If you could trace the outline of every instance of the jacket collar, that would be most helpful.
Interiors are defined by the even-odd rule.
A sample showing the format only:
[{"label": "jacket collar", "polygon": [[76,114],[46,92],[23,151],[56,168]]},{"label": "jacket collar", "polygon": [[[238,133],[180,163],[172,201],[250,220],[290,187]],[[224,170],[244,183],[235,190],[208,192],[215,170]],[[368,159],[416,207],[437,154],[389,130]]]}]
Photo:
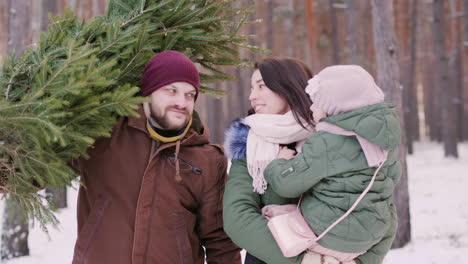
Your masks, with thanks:
[{"label": "jacket collar", "polygon": [[250,127],[249,127],[242,122],[242,120],[238,119],[233,122],[230,127],[226,130],[225,135],[224,146],[225,152],[228,157],[233,160],[242,160],[246,158],[246,149],[247,139]]},{"label": "jacket collar", "polygon": [[[205,128],[197,112],[195,110],[193,113],[193,120],[190,129],[185,136],[181,141],[181,145],[200,145],[209,143],[209,129]],[[128,125],[133,128],[139,130],[144,133],[149,137],[150,137],[149,133],[146,127],[147,121],[142,105],[140,105],[138,111],[139,117],[132,116],[128,116]]]},{"label": "jacket collar", "polygon": [[139,117],[132,116],[128,116],[128,125],[149,135],[149,134],[146,128],[146,117],[142,105],[140,105],[137,111],[137,112],[139,115]]}]

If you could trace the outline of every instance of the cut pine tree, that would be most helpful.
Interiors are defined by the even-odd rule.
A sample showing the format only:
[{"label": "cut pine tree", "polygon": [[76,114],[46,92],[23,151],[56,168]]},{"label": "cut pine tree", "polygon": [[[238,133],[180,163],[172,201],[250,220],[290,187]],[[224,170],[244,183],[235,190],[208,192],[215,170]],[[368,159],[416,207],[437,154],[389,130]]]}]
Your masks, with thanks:
[{"label": "cut pine tree", "polygon": [[[68,185],[78,176],[67,164],[73,159],[86,156],[86,151],[93,143],[95,137],[110,136],[112,127],[119,116],[137,115],[136,108],[147,99],[137,96],[140,77],[145,64],[153,55],[164,50],[176,50],[184,53],[203,68],[201,76],[202,83],[233,80],[233,77],[217,69],[218,66],[228,66],[243,67],[250,66],[250,60],[240,58],[238,48],[244,48],[256,53],[261,49],[247,45],[248,36],[240,34],[239,28],[246,23],[251,9],[234,9],[230,6],[236,0],[179,0],[175,1],[147,0],[110,0],[107,15],[80,22],[70,10],[66,10],[62,16],[51,17],[47,32],[43,33],[35,49],[27,50],[18,57],[14,55],[6,59],[0,75],[0,192],[9,193],[25,210],[29,218],[38,220],[43,227],[48,223],[57,223],[43,196],[36,192],[42,188]],[[217,95],[221,95],[225,92],[202,85],[201,92]]]}]

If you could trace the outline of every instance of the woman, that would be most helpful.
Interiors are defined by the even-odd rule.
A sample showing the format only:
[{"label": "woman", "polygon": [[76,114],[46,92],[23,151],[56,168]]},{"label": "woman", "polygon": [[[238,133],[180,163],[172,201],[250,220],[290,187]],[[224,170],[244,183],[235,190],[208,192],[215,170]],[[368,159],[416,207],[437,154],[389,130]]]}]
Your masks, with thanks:
[{"label": "woman", "polygon": [[[307,137],[313,133],[313,119],[310,107],[312,103],[304,90],[307,85],[307,81],[312,77],[312,73],[304,63],[295,59],[274,57],[261,60],[255,64],[255,70],[252,75],[251,82],[252,87],[249,99],[252,106],[249,116],[242,120],[234,122],[227,132],[225,145],[227,154],[232,160],[229,176],[224,195],[224,228],[226,232],[236,244],[248,251],[245,264],[265,263],[272,264],[279,264],[292,263],[296,264],[321,263],[339,263],[335,259],[327,257],[324,261],[321,257],[312,253],[304,253],[292,258],[287,258],[283,256],[267,226],[267,219],[261,215],[262,207],[272,204],[289,204],[297,201],[281,197],[268,188],[263,177],[263,171],[270,161],[274,159],[280,148],[286,146],[298,151]],[[386,252],[390,248],[397,226],[390,228],[385,239],[357,259],[356,263],[374,264],[381,263],[384,256],[382,252]]]}]

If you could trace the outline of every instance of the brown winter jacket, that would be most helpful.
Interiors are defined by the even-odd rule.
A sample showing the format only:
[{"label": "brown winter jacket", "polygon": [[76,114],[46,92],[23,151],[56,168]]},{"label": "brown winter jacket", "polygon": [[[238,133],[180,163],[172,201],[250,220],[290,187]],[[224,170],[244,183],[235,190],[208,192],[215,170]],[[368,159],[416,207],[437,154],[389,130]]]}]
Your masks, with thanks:
[{"label": "brown winter jacket", "polygon": [[[196,114],[191,128],[185,137],[181,140],[179,153],[180,181],[176,180],[176,162],[174,158],[176,143],[154,144],[149,136],[145,127],[146,123],[142,108],[139,108],[141,118],[128,117],[120,119],[114,128],[111,138],[98,139],[89,151],[90,159],[73,161],[72,166],[80,173],[83,184],[79,191],[78,204],[78,235],[72,264],[204,264],[204,251],[202,247],[206,247],[206,261],[210,264],[240,264],[240,250],[227,236],[223,231],[222,212],[222,202],[226,176],[226,161],[220,148],[208,143],[208,130],[204,129]],[[153,143],[153,155],[149,157]]]}]

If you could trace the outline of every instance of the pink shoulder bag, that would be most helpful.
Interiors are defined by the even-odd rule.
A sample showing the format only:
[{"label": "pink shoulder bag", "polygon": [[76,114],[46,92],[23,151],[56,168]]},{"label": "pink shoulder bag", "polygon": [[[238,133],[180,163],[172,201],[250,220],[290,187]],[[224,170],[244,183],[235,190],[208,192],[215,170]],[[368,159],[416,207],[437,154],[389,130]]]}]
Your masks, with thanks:
[{"label": "pink shoulder bag", "polygon": [[343,253],[322,247],[317,242],[339,223],[351,213],[371,188],[375,180],[377,174],[383,165],[385,161],[383,161],[376,170],[369,184],[347,212],[332,224],[321,234],[317,237],[309,225],[305,220],[300,210],[300,204],[302,199],[302,195],[297,205],[293,204],[283,205],[269,205],[262,208],[262,214],[269,220],[267,225],[285,257],[292,257],[297,255],[308,249],[314,252],[326,255],[333,256],[341,261],[349,261],[365,252],[355,253]]}]

